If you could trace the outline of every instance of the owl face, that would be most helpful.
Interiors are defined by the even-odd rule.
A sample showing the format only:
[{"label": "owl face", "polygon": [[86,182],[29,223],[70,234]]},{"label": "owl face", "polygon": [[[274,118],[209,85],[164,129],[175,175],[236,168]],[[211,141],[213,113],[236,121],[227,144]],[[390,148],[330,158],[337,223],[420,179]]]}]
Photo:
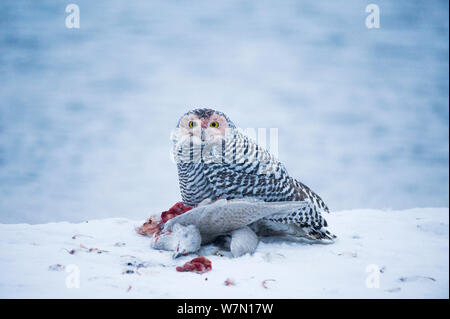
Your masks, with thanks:
[{"label": "owl face", "polygon": [[196,144],[208,144],[214,141],[221,139],[225,136],[227,129],[235,128],[234,124],[230,121],[226,115],[221,112],[210,109],[197,109],[190,111],[183,115],[178,124],[178,139],[181,140],[188,138],[192,140]]}]

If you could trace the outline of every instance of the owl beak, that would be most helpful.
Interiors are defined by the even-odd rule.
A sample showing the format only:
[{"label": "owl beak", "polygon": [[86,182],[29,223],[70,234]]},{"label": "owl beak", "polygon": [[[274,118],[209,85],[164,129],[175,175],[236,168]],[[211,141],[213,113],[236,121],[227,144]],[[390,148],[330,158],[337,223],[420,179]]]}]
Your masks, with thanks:
[{"label": "owl beak", "polygon": [[206,138],[206,133],[204,129],[202,127],[201,134],[201,138],[202,142],[205,142]]}]

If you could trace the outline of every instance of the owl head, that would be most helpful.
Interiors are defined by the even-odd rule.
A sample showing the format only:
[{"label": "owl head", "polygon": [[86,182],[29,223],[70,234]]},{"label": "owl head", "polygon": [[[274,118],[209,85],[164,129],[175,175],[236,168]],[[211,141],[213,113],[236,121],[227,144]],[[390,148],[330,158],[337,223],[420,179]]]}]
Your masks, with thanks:
[{"label": "owl head", "polygon": [[180,141],[181,140],[188,139],[192,140],[194,144],[206,144],[224,137],[230,129],[236,129],[235,125],[231,121],[224,113],[212,109],[204,108],[198,108],[190,111],[184,114],[180,119],[177,126],[176,140]]}]

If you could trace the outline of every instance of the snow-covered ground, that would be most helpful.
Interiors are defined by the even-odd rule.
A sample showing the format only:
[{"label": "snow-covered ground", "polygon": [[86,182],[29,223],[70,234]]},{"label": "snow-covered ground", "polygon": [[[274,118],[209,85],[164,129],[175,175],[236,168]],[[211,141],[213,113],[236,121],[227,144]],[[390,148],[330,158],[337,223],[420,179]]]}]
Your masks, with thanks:
[{"label": "snow-covered ground", "polygon": [[[49,297],[68,298],[283,298],[449,298],[449,208],[418,208],[402,211],[357,210],[335,212],[328,216],[330,229],[340,237],[335,244],[325,245],[271,241],[260,243],[254,255],[233,259],[216,256],[209,257],[212,262],[213,271],[203,274],[177,272],[175,268],[194,257],[188,256],[173,260],[170,253],[149,249],[150,239],[136,234],[134,228],[143,222],[119,218],[100,220],[92,220],[77,224],[65,222],[35,225],[23,224],[0,224],[0,298],[45,298]],[[79,270],[79,288],[67,288],[76,284]],[[224,285],[227,279],[233,281],[235,285]],[[88,248],[97,248],[102,252],[94,251],[88,252]],[[75,254],[68,253],[73,249]]]}]

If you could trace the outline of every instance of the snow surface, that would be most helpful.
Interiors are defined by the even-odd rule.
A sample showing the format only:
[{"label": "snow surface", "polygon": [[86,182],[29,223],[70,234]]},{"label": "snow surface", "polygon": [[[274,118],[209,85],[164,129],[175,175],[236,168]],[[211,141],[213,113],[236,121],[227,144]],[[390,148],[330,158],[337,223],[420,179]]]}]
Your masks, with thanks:
[{"label": "snow surface", "polygon": [[[170,253],[150,249],[150,239],[136,234],[133,228],[144,222],[120,218],[88,221],[76,224],[64,222],[34,225],[24,224],[0,224],[0,298],[228,298],[449,298],[449,208],[417,208],[403,211],[357,210],[334,212],[327,217],[331,230],[339,236],[338,242],[330,245],[284,242],[270,240],[260,243],[254,255],[233,259],[217,256],[208,257],[212,262],[212,271],[201,275],[194,273],[178,273],[175,268],[194,257],[188,256],[173,260]],[[75,265],[80,269],[80,288],[67,288],[66,279],[75,273],[49,269],[54,264]],[[379,276],[379,288],[367,288],[366,280]],[[96,248],[107,251],[100,254],[79,249],[80,244],[88,248]],[[228,279],[236,284],[228,287],[223,283]],[[138,269],[133,265],[140,263],[146,266]],[[72,249],[76,249],[75,255],[67,253]],[[261,284],[266,279],[266,288]]]}]

